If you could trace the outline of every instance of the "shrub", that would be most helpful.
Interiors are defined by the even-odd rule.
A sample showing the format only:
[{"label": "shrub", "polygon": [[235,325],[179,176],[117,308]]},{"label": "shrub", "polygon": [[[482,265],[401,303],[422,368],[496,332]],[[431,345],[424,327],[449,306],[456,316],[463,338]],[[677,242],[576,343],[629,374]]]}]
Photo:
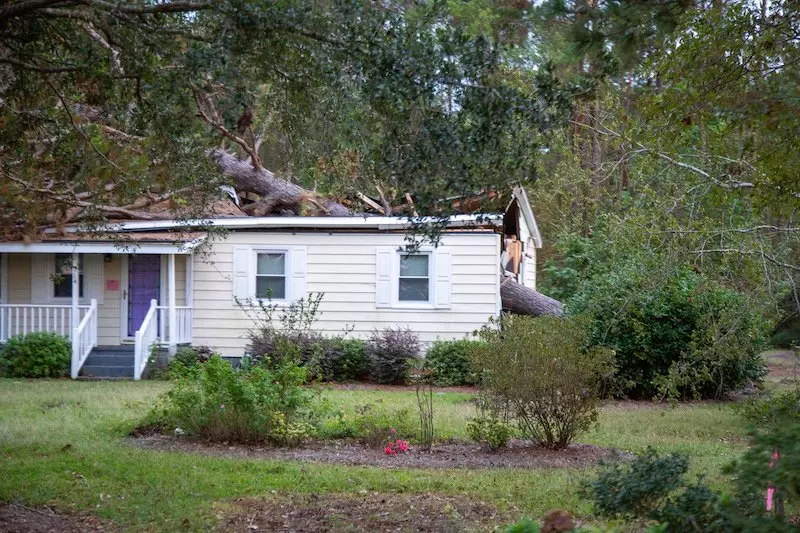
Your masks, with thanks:
[{"label": "shrub", "polygon": [[420,344],[417,335],[409,329],[401,329],[387,328],[381,331],[375,330],[366,345],[366,352],[369,360],[371,377],[379,383],[392,384],[401,384],[406,382],[410,368],[410,362],[418,357]]},{"label": "shrub", "polygon": [[800,423],[800,388],[796,390],[776,392],[771,398],[750,400],[736,406],[739,413],[748,423],[757,428],[767,428],[775,425]]},{"label": "shrub", "polygon": [[45,332],[38,332],[11,337],[0,355],[0,374],[10,377],[31,378],[58,377],[68,376],[70,371],[71,357],[71,345],[67,339],[57,334]]},{"label": "shrub", "polygon": [[241,442],[267,441],[279,444],[292,444],[310,435],[312,428],[308,422],[311,393],[301,387],[306,378],[307,370],[289,361],[284,361],[269,368],[257,365],[246,371],[237,371],[227,362],[215,354],[206,364],[199,366],[194,376],[180,380],[175,388],[162,397],[152,417],[164,430],[171,431],[178,427],[186,434],[218,441]]},{"label": "shrub", "polygon": [[424,363],[425,367],[433,371],[435,384],[439,386],[451,386],[472,385],[477,382],[477,374],[473,371],[471,361],[473,348],[481,343],[476,341],[464,340],[454,341],[435,341],[427,351]]},{"label": "shrub", "polygon": [[598,393],[604,379],[608,379],[613,368],[613,358],[610,352],[601,349],[583,350],[586,338],[584,326],[579,320],[544,316],[535,318],[520,316],[508,316],[500,321],[498,328],[486,327],[479,333],[485,343],[475,349],[475,367],[484,369],[481,387],[494,404],[494,410],[502,418],[516,421],[523,435],[548,448],[559,449],[566,447],[579,433],[587,429],[597,418]]},{"label": "shrub", "polygon": [[479,416],[469,421],[466,428],[468,434],[471,439],[485,447],[488,451],[493,452],[500,450],[506,446],[511,436],[511,429],[506,422],[498,418],[490,416]]},{"label": "shrub", "polygon": [[657,520],[664,523],[663,531],[729,531],[731,525],[720,496],[700,482],[688,485],[686,478],[689,464],[684,456],[677,454],[660,455],[651,448],[628,464],[620,463],[605,465],[594,481],[584,484],[583,491],[593,502],[598,516],[610,518],[639,519]]},{"label": "shrub", "polygon": [[[303,355],[303,363],[309,366],[310,370],[321,380],[340,382],[364,379],[368,374],[368,365],[364,341],[356,339],[346,339],[338,337],[332,338],[322,338],[318,340],[316,349],[301,348]],[[313,354],[307,358],[306,354]]]},{"label": "shrub", "polygon": [[766,374],[766,368],[759,355],[764,346],[768,325],[755,302],[750,302],[743,294],[723,287],[689,269],[665,276],[642,271],[640,267],[629,267],[610,272],[584,285],[582,290],[567,303],[571,314],[591,316],[588,341],[590,345],[607,347],[615,351],[618,371],[615,381],[615,391],[618,395],[639,398],[666,397],[677,398],[721,398],[731,391],[744,387],[750,381],[757,382]]},{"label": "shrub", "polygon": [[195,373],[200,366],[208,362],[214,354],[213,350],[206,346],[190,347],[186,346],[178,349],[168,364],[163,376],[168,379],[175,379],[189,376]]}]

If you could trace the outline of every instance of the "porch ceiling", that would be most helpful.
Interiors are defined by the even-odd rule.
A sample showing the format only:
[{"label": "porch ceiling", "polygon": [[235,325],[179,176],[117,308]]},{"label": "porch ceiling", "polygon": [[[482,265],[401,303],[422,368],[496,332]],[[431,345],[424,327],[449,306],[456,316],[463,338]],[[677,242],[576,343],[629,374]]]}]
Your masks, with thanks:
[{"label": "porch ceiling", "polygon": [[127,254],[131,253],[144,254],[192,254],[197,246],[205,242],[208,234],[201,232],[161,232],[143,233],[120,233],[113,235],[89,235],[73,233],[62,235],[44,235],[42,241],[36,242],[0,242],[0,252],[15,253],[106,253]]}]

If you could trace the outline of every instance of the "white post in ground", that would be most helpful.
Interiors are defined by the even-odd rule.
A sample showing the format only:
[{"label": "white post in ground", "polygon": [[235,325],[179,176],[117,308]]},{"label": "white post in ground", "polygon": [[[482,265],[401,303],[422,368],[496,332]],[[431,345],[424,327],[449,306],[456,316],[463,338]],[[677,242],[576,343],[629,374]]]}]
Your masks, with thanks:
[{"label": "white post in ground", "polygon": [[170,356],[176,352],[177,327],[176,304],[176,283],[175,260],[175,254],[168,254],[168,322],[169,326],[168,339],[168,348]]},{"label": "white post in ground", "polygon": [[72,346],[71,369],[71,376],[73,379],[77,378],[78,370],[77,365],[79,356],[78,354],[79,348],[78,327],[80,322],[79,311],[80,270],[79,255],[77,252],[72,252],[71,269],[71,342]]}]

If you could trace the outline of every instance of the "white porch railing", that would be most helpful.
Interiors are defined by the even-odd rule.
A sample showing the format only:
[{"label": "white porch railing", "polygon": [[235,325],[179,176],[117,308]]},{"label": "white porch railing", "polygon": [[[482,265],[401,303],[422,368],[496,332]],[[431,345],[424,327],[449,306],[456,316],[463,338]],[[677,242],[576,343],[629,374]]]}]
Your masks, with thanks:
[{"label": "white porch railing", "polygon": [[135,335],[134,360],[134,380],[140,380],[149,358],[151,346],[157,341],[158,337],[157,301],[154,298],[150,303],[150,307],[142,322],[141,326]]},{"label": "white porch railing", "polygon": [[77,378],[81,368],[91,352],[97,345],[97,303],[96,299],[92,299],[88,310],[73,333],[71,339],[72,343],[71,376],[73,379]]},{"label": "white porch railing", "polygon": [[[42,331],[55,333],[70,339],[72,338],[72,305],[7,304],[1,304],[0,309],[0,343],[6,342],[12,336]],[[83,319],[91,306],[82,304],[79,308],[79,320]]]},{"label": "white porch railing", "polygon": [[169,306],[157,306],[159,327],[159,337],[169,345],[184,344],[192,343],[192,308],[187,306],[175,306],[176,318],[176,330],[174,336],[169,329]]}]

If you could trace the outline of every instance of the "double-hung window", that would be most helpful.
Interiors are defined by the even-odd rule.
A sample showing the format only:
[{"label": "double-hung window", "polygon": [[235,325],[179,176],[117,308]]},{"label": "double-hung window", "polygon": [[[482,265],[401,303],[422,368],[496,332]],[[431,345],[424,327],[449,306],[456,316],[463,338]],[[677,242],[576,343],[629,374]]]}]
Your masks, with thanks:
[{"label": "double-hung window", "polygon": [[[72,254],[55,254],[55,275],[53,279],[53,297],[58,298],[70,298],[72,295]],[[79,297],[83,299],[84,293],[84,278],[83,255],[79,255]]]},{"label": "double-hung window", "polygon": [[287,291],[286,253],[282,252],[265,252],[256,254],[256,281],[255,286],[256,290],[255,297],[259,298],[275,300],[282,300],[286,299]]},{"label": "double-hung window", "polygon": [[403,302],[429,302],[431,292],[430,288],[431,260],[431,254],[417,254],[407,255],[400,252],[399,264],[398,287],[398,301]]}]

